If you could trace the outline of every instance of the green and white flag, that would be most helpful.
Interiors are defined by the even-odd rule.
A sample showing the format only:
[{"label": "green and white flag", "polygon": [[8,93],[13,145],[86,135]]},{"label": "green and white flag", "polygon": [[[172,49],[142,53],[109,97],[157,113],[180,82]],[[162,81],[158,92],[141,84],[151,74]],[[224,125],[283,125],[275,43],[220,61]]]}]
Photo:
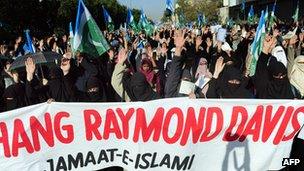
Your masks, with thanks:
[{"label": "green and white flag", "polygon": [[69,40],[72,53],[74,53],[75,52],[73,48],[75,47],[73,46],[74,40],[74,33],[72,25],[72,22],[70,22],[69,25]]},{"label": "green and white flag", "polygon": [[110,47],[109,45],[95,21],[86,7],[82,0],[79,0],[78,9],[76,20],[75,33],[74,38],[74,42],[73,44],[75,51],[86,53],[94,57],[97,57],[101,55],[111,48]]},{"label": "green and white flag", "polygon": [[262,12],[259,23],[256,34],[254,40],[254,41],[251,47],[251,51],[252,59],[250,65],[250,76],[253,76],[255,74],[257,62],[260,54],[261,54],[263,46],[264,39],[266,34],[265,17],[264,11],[262,11]]},{"label": "green and white flag", "polygon": [[103,10],[104,20],[106,24],[107,28],[109,32],[113,32],[115,28],[114,23],[112,19],[107,10],[103,7],[102,6]]},{"label": "green and white flag", "polygon": [[132,12],[129,8],[128,10],[127,17],[127,21],[126,22],[128,26],[129,27],[136,33],[140,32],[139,31],[136,25]]},{"label": "green and white flag", "polygon": [[148,34],[147,35],[151,36],[152,35],[154,30],[154,26],[149,22],[146,16],[143,11],[142,9],[141,12],[140,19],[138,24],[138,28],[142,30],[146,30],[144,31]]},{"label": "green and white flag", "polygon": [[268,23],[268,26],[267,31],[270,31],[274,23],[275,19],[275,15],[276,5],[276,0],[273,6],[273,8],[271,12],[270,19]]},{"label": "green and white flag", "polygon": [[298,0],[297,7],[294,14],[292,18],[294,19],[294,22],[298,22],[299,16],[299,2]]}]

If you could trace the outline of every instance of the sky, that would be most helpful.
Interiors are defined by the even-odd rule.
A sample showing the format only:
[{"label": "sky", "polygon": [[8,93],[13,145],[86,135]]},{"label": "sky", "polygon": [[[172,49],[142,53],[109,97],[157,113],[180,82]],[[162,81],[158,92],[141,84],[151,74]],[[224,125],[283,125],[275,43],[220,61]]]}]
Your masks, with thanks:
[{"label": "sky", "polygon": [[165,6],[166,0],[117,0],[122,4],[128,6],[126,7],[136,8],[140,10],[142,8],[147,16],[155,21],[159,21],[163,15],[163,13],[165,10]]}]

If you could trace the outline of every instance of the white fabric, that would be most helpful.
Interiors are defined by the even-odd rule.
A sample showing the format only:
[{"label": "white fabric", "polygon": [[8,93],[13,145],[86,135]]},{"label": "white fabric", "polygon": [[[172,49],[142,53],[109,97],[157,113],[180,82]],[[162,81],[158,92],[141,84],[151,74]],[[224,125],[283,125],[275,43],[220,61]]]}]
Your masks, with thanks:
[{"label": "white fabric", "polygon": [[[304,123],[303,112],[304,101],[298,100],[251,100],[234,99],[194,100],[186,98],[173,98],[146,102],[126,103],[65,103],[39,104],[11,111],[0,113],[0,169],[7,171],[23,170],[38,171],[45,170],[50,171],[52,165],[54,170],[78,170],[82,171],[102,169],[111,166],[120,166],[131,171],[143,170],[154,171],[182,170],[199,171],[205,170],[209,171],[226,170],[234,170],[242,165],[248,170],[254,171],[267,170],[281,170],[283,157],[288,159],[293,139]],[[77,158],[79,158],[75,167],[71,162]],[[232,138],[228,139],[229,133],[233,134]],[[177,169],[179,165],[187,169]]]},{"label": "white fabric", "polygon": [[277,60],[279,62],[283,63],[286,68],[287,68],[287,58],[286,54],[284,50],[281,46],[279,46],[275,47],[272,51],[272,56],[274,56]]}]

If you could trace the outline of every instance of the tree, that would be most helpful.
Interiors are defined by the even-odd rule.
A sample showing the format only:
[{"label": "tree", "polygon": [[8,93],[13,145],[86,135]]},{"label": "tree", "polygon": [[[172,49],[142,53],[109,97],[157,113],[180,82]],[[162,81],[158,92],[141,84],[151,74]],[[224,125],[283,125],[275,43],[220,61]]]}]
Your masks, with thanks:
[{"label": "tree", "polygon": [[218,21],[218,10],[221,6],[221,0],[177,0],[177,5],[178,3],[179,7],[176,11],[178,13],[184,13],[186,21],[196,21],[197,19],[198,14],[203,13],[209,21]]},{"label": "tree", "polygon": [[[0,22],[5,23],[11,27],[13,34],[23,34],[23,30],[27,29],[31,29],[31,34],[40,37],[51,34],[56,30],[64,30],[68,33],[68,26],[69,22],[75,23],[77,11],[78,0],[11,0],[0,0]],[[119,4],[117,0],[83,0],[97,23],[101,29],[106,29],[103,19],[102,6],[104,6],[109,12],[117,28],[122,23],[126,22],[127,8],[124,6]],[[137,22],[141,11],[133,9],[133,14]],[[0,33],[2,28],[0,27]]]}]

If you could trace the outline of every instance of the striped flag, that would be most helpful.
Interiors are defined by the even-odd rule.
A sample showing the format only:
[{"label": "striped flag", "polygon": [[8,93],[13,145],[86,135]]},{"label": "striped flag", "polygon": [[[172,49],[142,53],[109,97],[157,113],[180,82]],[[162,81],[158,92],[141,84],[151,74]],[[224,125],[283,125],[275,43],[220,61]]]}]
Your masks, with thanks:
[{"label": "striped flag", "polygon": [[266,33],[266,27],[265,14],[263,10],[261,13],[261,15],[257,29],[257,31],[253,42],[251,48],[251,52],[252,58],[250,66],[250,76],[252,76],[255,74],[257,62],[258,59],[260,54],[261,54],[264,40]]},{"label": "striped flag", "polygon": [[79,0],[78,9],[76,20],[75,32],[73,46],[74,44],[75,51],[78,51],[86,53],[94,57],[97,57],[101,55],[110,49],[109,45],[95,21],[86,7],[82,0]]},{"label": "striped flag", "polygon": [[243,0],[242,3],[241,9],[244,13],[245,9],[245,2],[246,4],[245,0]]},{"label": "striped flag", "polygon": [[69,25],[69,40],[72,52],[74,52],[74,48],[73,43],[74,33],[72,25],[72,22],[70,22]]},{"label": "striped flag", "polygon": [[299,16],[299,0],[297,3],[297,7],[294,14],[292,18],[294,19],[294,22],[298,22]]},{"label": "striped flag", "polygon": [[251,5],[250,10],[248,14],[248,19],[247,19],[250,24],[253,24],[254,22],[254,10],[253,5]]},{"label": "striped flag", "polygon": [[114,30],[114,24],[111,17],[108,12],[104,7],[102,7],[103,9],[104,20],[107,26],[107,28],[109,32],[113,32]]},{"label": "striped flag", "polygon": [[171,16],[174,12],[174,10],[173,1],[171,0],[166,0],[166,9]]},{"label": "striped flag", "polygon": [[140,18],[138,25],[138,28],[142,30],[146,30],[145,31],[148,35],[152,35],[154,30],[154,29],[153,25],[149,22],[142,8]]},{"label": "striped flag", "polygon": [[128,10],[127,17],[127,21],[126,22],[129,27],[133,29],[132,30],[136,33],[140,32],[139,31],[136,25],[132,12],[129,8]]},{"label": "striped flag", "polygon": [[267,31],[271,31],[270,30],[272,27],[274,23],[275,19],[275,15],[276,5],[276,0],[275,2],[272,9],[270,16],[270,21],[269,19]]},{"label": "striped flag", "polygon": [[30,30],[25,30],[25,33],[26,41],[23,47],[23,49],[25,52],[25,54],[31,53],[35,53],[36,51],[36,50],[32,42],[32,40],[30,36]]}]

